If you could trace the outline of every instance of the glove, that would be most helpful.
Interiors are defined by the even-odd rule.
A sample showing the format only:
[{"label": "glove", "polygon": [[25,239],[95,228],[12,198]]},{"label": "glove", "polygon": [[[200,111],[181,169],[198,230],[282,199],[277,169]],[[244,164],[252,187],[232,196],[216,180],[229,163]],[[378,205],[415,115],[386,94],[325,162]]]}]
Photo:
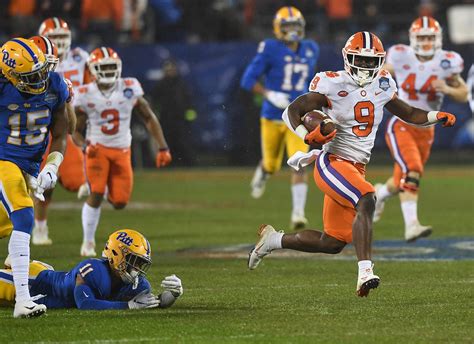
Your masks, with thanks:
[{"label": "glove", "polygon": [[160,304],[160,300],[155,296],[147,290],[145,290],[137,295],[132,299],[128,302],[129,309],[135,309],[154,308],[158,307]]},{"label": "glove", "polygon": [[156,156],[156,167],[158,168],[166,166],[170,164],[172,160],[172,157],[170,153],[169,149],[165,148],[167,149],[160,149]]},{"label": "glove", "polygon": [[450,127],[455,125],[456,119],[455,115],[445,112],[438,112],[437,116],[436,116],[438,121],[443,123],[442,126],[445,127]]},{"label": "glove", "polygon": [[338,129],[335,129],[327,135],[323,135],[321,132],[321,125],[318,125],[315,129],[307,134],[306,135],[304,139],[304,142],[309,145],[314,144],[319,144],[323,145],[330,141],[335,137],[337,130]]},{"label": "glove", "polygon": [[282,92],[272,91],[268,90],[265,94],[265,98],[271,103],[275,106],[281,109],[285,109],[290,103],[289,96],[288,94]]},{"label": "glove", "polygon": [[165,278],[161,283],[161,287],[162,287],[166,290],[172,292],[173,296],[178,297],[182,295],[183,293],[183,289],[181,281],[177,276],[173,274],[173,275],[165,277]]},{"label": "glove", "polygon": [[37,178],[34,177],[28,174],[26,174],[26,179],[28,187],[33,193],[33,196],[39,200],[44,202],[45,201],[44,194],[43,196],[44,189],[40,187],[39,187]]},{"label": "glove", "polygon": [[46,164],[38,176],[37,180],[38,184],[37,191],[49,189],[53,189],[56,184],[58,178],[57,175],[58,169],[55,165],[51,164]]}]

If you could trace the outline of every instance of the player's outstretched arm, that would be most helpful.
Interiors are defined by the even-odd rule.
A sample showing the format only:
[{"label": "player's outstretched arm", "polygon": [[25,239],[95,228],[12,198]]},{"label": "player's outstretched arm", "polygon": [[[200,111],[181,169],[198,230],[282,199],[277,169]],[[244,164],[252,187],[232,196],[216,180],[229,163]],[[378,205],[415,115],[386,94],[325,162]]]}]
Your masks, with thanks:
[{"label": "player's outstretched arm", "polygon": [[75,144],[80,147],[84,147],[86,145],[86,141],[84,136],[83,134],[86,128],[87,120],[87,115],[81,107],[75,107],[75,110],[76,124],[74,133],[72,134],[72,138]]},{"label": "player's outstretched arm", "polygon": [[443,123],[443,127],[448,127],[453,126],[457,118],[452,114],[446,112],[436,111],[432,111],[428,112],[411,106],[395,96],[392,100],[385,105],[385,108],[393,114],[408,123],[414,124],[420,126],[428,126],[433,125],[439,123]]},{"label": "player's outstretched arm", "polygon": [[147,100],[143,97],[138,97],[137,102],[135,106],[138,111],[137,112],[144,122],[148,130],[151,134],[159,146],[159,151],[156,157],[156,164],[158,168],[165,166],[171,163],[172,158],[166,141],[163,132],[162,128],[158,120],[150,106]]}]

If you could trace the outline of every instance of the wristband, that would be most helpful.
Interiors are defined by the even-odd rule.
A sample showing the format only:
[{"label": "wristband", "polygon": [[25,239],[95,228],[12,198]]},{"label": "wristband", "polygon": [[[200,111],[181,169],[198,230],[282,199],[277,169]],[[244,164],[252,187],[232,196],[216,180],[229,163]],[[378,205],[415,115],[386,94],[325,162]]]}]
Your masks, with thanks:
[{"label": "wristband", "polygon": [[54,165],[58,169],[63,160],[63,154],[57,151],[53,151],[55,152],[50,153],[47,157],[46,163],[52,165]]},{"label": "wristband", "polygon": [[300,138],[304,140],[306,135],[309,133],[308,131],[303,124],[300,124],[296,129],[295,127],[295,132]]},{"label": "wristband", "polygon": [[428,123],[433,124],[438,122],[438,120],[437,116],[439,112],[437,111],[429,111],[427,115]]}]

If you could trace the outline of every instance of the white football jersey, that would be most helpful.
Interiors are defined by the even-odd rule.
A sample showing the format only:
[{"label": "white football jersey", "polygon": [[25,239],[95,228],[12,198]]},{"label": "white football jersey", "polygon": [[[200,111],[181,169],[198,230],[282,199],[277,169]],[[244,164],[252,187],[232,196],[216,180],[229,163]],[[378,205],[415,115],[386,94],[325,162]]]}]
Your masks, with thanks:
[{"label": "white football jersey", "polygon": [[77,87],[83,84],[86,64],[89,54],[82,49],[77,47],[69,51],[66,55],[64,59],[59,64],[56,69],[56,72],[60,73],[64,78],[69,79],[74,87]]},{"label": "white football jersey", "polygon": [[99,89],[95,81],[94,82],[81,86],[76,93],[74,101],[74,106],[80,107],[87,114],[88,120],[86,139],[92,144],[100,144],[107,147],[116,148],[129,148],[131,144],[131,135],[130,124],[133,108],[136,103],[138,98],[144,94],[143,90],[138,80],[134,78],[120,78],[117,82],[114,90],[109,94],[105,95]]},{"label": "white football jersey", "polygon": [[446,79],[455,74],[461,73],[463,69],[463,59],[458,53],[450,51],[438,50],[431,60],[422,62],[417,58],[415,53],[410,46],[400,44],[392,47],[388,50],[386,61],[394,67],[395,75],[399,88],[399,97],[412,106],[417,107],[426,111],[439,111],[444,97],[441,92],[436,92],[431,86],[432,81],[436,79]]},{"label": "white football jersey", "polygon": [[316,73],[309,87],[309,92],[315,92],[325,95],[330,105],[322,110],[336,123],[337,133],[334,139],[323,146],[323,150],[348,160],[365,164],[369,162],[378,127],[383,117],[383,108],[394,96],[397,90],[395,82],[388,71],[382,70],[372,82],[364,87],[358,86],[346,71]]}]

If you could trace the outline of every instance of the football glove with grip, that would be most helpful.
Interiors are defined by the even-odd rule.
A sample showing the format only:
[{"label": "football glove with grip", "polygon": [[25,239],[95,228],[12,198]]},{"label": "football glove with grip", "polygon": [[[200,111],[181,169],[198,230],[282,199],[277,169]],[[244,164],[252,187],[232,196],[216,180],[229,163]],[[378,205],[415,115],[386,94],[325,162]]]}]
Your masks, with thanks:
[{"label": "football glove with grip", "polygon": [[169,149],[160,149],[156,156],[156,167],[158,168],[166,166],[170,164],[172,160],[172,157],[170,153]]},{"label": "football glove with grip", "polygon": [[154,295],[147,290],[144,290],[144,291],[135,296],[135,297],[128,302],[129,309],[135,309],[154,308],[158,307],[160,304],[160,300]]},{"label": "football glove with grip", "polygon": [[182,295],[183,293],[183,289],[181,280],[175,275],[173,273],[173,275],[165,277],[165,278],[161,283],[161,287],[162,287],[166,290],[172,292],[173,296],[178,297]]},{"label": "football glove with grip", "polygon": [[437,116],[436,116],[438,121],[443,123],[442,126],[445,127],[449,127],[454,126],[455,122],[456,122],[456,118],[453,114],[445,112],[438,112]]},{"label": "football glove with grip", "polygon": [[304,139],[304,142],[309,145],[314,144],[319,144],[323,145],[327,143],[332,140],[335,136],[337,131],[337,129],[335,129],[327,135],[323,135],[321,132],[321,125],[318,125],[315,129],[307,134],[306,135]]},{"label": "football glove with grip", "polygon": [[35,196],[39,199],[44,198],[42,194],[45,190],[54,188],[56,184],[58,177],[57,175],[59,167],[63,160],[63,156],[62,153],[56,151],[49,154],[46,161],[45,165],[39,174],[37,178],[37,184],[36,189],[33,189]]},{"label": "football glove with grip", "polygon": [[268,90],[265,94],[265,98],[271,103],[275,106],[281,109],[285,109],[290,103],[289,96],[288,94],[281,92],[274,91]]}]

